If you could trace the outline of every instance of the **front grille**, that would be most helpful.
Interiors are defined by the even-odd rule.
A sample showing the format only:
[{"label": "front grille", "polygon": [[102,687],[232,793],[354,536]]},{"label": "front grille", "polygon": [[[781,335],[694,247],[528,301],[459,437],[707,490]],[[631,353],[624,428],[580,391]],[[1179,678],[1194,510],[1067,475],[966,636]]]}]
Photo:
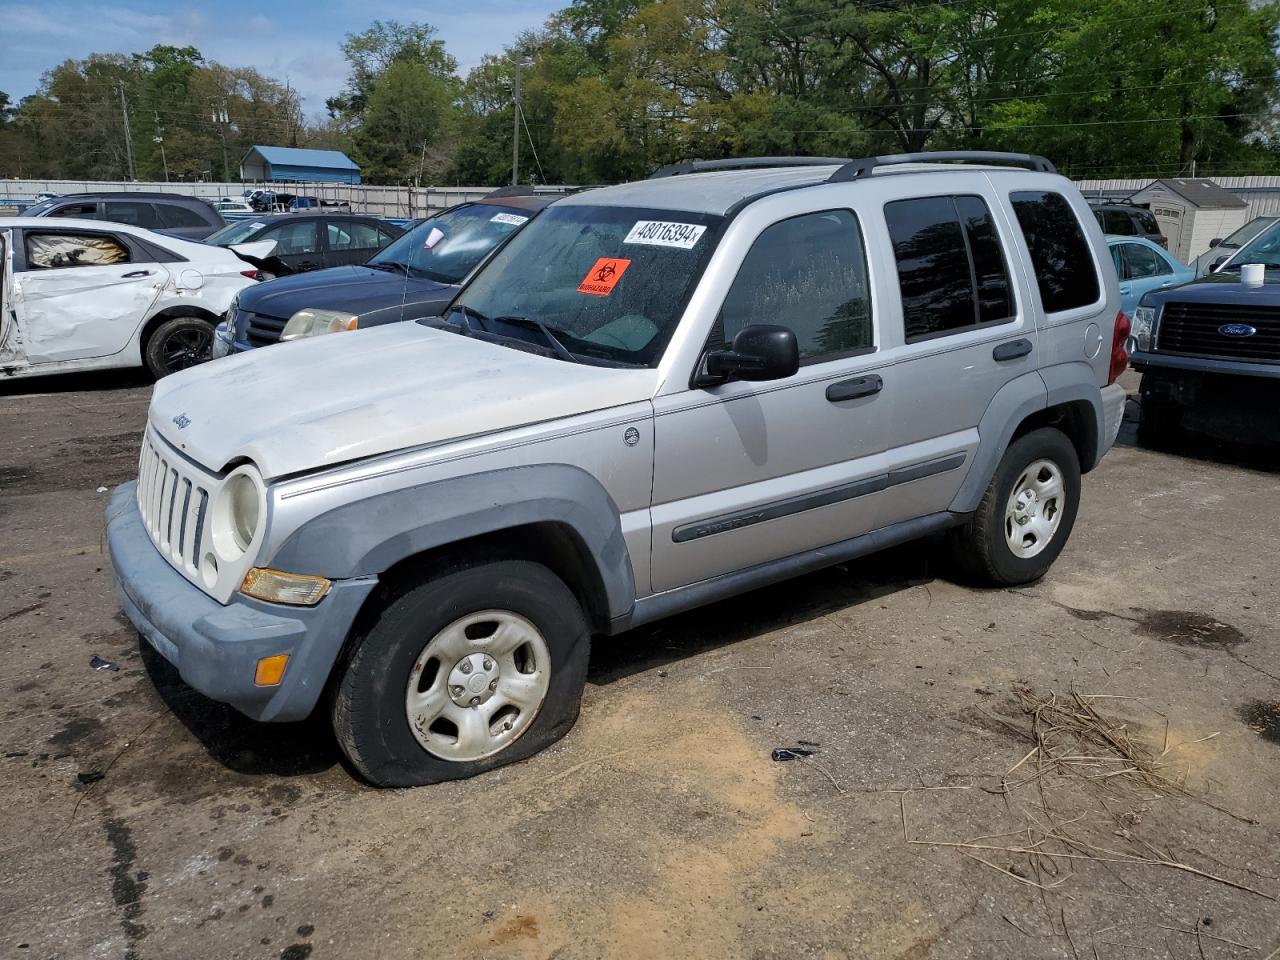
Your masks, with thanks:
[{"label": "front grille", "polygon": [[208,481],[148,431],[144,439],[140,461],[137,494],[140,511],[147,530],[158,550],[190,579],[196,580],[209,497]]},{"label": "front grille", "polygon": [[244,316],[244,322],[237,320],[237,329],[245,329],[245,339],[255,347],[274,344],[278,342],[288,320],[263,315],[247,311],[240,311]]},{"label": "front grille", "polygon": [[[1158,352],[1190,356],[1258,362],[1280,362],[1280,307],[1180,302],[1174,301],[1164,305],[1158,328],[1155,348]],[[1257,330],[1252,336],[1227,336],[1218,329],[1227,324],[1245,324]]]}]

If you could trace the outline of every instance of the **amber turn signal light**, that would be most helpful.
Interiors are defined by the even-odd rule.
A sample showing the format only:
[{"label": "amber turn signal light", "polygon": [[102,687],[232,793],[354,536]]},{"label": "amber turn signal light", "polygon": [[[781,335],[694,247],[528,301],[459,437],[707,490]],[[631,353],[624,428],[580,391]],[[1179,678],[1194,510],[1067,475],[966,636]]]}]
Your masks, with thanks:
[{"label": "amber turn signal light", "polygon": [[258,660],[255,672],[255,686],[274,686],[279,684],[283,677],[289,658],[289,654],[279,654]]}]

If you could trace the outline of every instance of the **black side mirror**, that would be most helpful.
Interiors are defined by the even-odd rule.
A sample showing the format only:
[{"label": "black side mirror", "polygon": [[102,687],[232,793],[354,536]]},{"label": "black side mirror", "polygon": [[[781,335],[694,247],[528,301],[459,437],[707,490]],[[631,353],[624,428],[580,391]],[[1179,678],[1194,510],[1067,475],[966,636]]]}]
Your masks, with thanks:
[{"label": "black side mirror", "polygon": [[731,349],[711,351],[706,354],[694,382],[697,387],[713,386],[730,380],[765,381],[786,378],[796,373],[799,367],[799,353],[797,340],[793,331],[785,327],[773,325],[752,325],[743,329],[734,337]]},{"label": "black side mirror", "polygon": [[1211,249],[1219,246],[1222,242],[1222,238],[1215,238],[1210,240],[1209,246]]}]

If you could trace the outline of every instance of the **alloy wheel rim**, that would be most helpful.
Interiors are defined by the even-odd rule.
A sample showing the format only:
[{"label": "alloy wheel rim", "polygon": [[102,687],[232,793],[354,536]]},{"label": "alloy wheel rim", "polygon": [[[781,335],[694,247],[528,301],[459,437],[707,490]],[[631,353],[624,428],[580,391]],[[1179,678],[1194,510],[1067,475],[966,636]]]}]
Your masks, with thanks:
[{"label": "alloy wheel rim", "polygon": [[1023,470],[1014,484],[1007,502],[1004,525],[1007,544],[1014,555],[1022,559],[1030,559],[1040,554],[1053,539],[1061,523],[1065,494],[1065,481],[1060,467],[1052,460],[1042,459],[1030,464]]},{"label": "alloy wheel rim", "polygon": [[540,631],[527,619],[509,610],[486,610],[462,616],[445,627],[426,644],[415,661],[407,682],[405,703],[407,722],[416,740],[431,756],[455,762],[468,762],[488,757],[510,746],[529,728],[545,700],[549,686],[551,665],[549,649]]},{"label": "alloy wheel rim", "polygon": [[200,331],[188,330],[172,333],[164,345],[164,360],[167,368],[172,371],[186,369],[211,359],[212,335]]}]

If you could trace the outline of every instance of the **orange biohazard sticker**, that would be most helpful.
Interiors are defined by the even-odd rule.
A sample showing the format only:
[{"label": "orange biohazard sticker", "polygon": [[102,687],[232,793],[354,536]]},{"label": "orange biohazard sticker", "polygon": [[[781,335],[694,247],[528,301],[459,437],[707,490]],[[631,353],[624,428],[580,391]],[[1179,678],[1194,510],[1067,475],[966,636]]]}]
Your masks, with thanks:
[{"label": "orange biohazard sticker", "polygon": [[579,293],[602,296],[609,296],[632,261],[625,259],[602,257],[597,260],[577,289]]}]

